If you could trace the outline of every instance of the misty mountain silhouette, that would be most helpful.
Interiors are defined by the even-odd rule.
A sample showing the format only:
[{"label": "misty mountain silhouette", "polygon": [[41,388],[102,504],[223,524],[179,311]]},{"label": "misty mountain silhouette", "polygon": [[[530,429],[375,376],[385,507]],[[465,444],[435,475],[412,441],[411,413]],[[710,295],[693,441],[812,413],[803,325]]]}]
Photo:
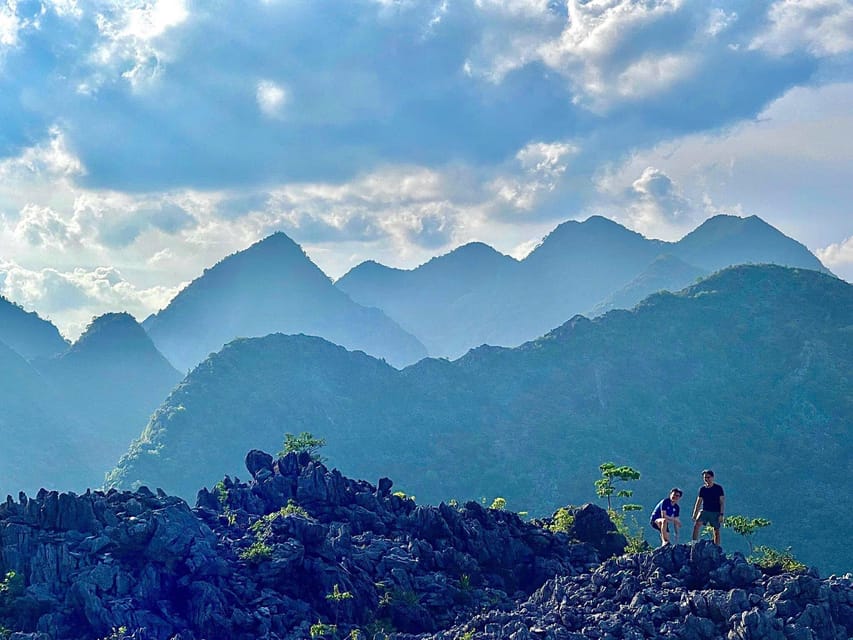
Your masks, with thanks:
[{"label": "misty mountain silhouette", "polygon": [[629,309],[633,307],[650,294],[661,291],[677,291],[691,284],[708,273],[703,270],[693,266],[672,255],[660,255],[637,276],[627,284],[614,292],[590,310],[590,316],[599,315],[613,309]]},{"label": "misty mountain silhouette", "polygon": [[16,495],[21,490],[33,493],[42,487],[78,491],[99,481],[103,476],[103,469],[92,464],[88,451],[97,435],[96,430],[69,414],[62,401],[45,378],[17,352],[0,342],[0,436],[4,445],[0,450],[0,493]]},{"label": "misty mountain silhouette", "polygon": [[[391,472],[403,490],[427,501],[496,495],[533,512],[548,513],[584,486],[592,497],[599,462],[610,460],[638,467],[644,473],[634,498],[649,509],[671,485],[699,485],[698,470],[713,465],[733,511],[769,517],[775,525],[763,538],[771,544],[792,545],[805,561],[827,567],[850,567],[852,551],[823,529],[830,517],[838,533],[853,527],[853,514],[835,509],[837,496],[851,494],[849,442],[853,412],[849,375],[853,367],[853,286],[818,271],[764,265],[728,268],[678,293],[653,294],[632,311],[613,311],[593,320],[578,316],[541,338],[516,348],[482,347],[453,362],[426,359],[400,372],[374,359],[313,337],[280,335],[234,341],[194,370],[163,404],[109,479],[123,488],[143,484],[190,496],[200,482],[210,484],[224,472],[240,473],[243,450],[254,447],[276,451],[286,433],[309,431],[328,440],[327,456],[345,472],[368,478]],[[779,486],[796,487],[809,519],[779,500]]]},{"label": "misty mountain silhouette", "polygon": [[24,358],[28,360],[41,357],[50,357],[67,350],[68,344],[54,325],[38,316],[35,312],[27,312],[23,308],[0,295],[0,340]]},{"label": "misty mountain silhouette", "polygon": [[[379,307],[422,340],[433,356],[457,357],[479,344],[515,346],[541,335],[577,313],[593,314],[622,304],[630,305],[663,288],[681,288],[694,280],[696,276],[685,279],[691,271],[699,276],[733,265],[747,263],[768,263],[827,271],[805,247],[754,216],[749,218],[721,215],[710,219],[676,243],[648,239],[606,218],[596,215],[583,222],[569,221],[558,226],[524,260],[516,261],[503,255],[504,261],[483,249],[467,253],[467,261],[457,260],[454,251],[410,271],[390,269],[374,263],[367,267],[357,266],[335,283],[358,302]],[[684,262],[678,269],[673,261],[655,264],[656,259],[665,254]],[[468,277],[467,272],[477,273],[477,278]]]},{"label": "misty mountain silhouette", "polygon": [[354,303],[346,294],[335,288],[328,278],[289,237],[279,232],[219,262],[181,291],[166,308],[146,319],[143,326],[159,350],[177,367],[184,370],[192,367],[236,337],[254,337],[276,332],[316,334],[353,349],[360,349],[398,366],[412,363],[427,354],[423,345],[379,310]]},{"label": "misty mountain silhouette", "polygon": [[97,434],[87,445],[89,457],[98,468],[107,468],[126,450],[128,445],[146,424],[151,414],[179,381],[183,377],[155,347],[143,328],[128,313],[109,313],[94,319],[76,342],[64,353],[49,360],[36,360],[35,365],[50,383],[71,412],[97,429]]}]

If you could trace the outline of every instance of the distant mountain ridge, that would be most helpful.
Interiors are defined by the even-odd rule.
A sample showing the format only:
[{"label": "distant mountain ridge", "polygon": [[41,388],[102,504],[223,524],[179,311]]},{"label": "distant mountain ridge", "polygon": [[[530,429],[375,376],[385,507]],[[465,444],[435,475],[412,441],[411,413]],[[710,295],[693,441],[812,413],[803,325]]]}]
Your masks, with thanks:
[{"label": "distant mountain ridge", "polygon": [[177,367],[183,370],[190,369],[235,338],[263,336],[275,332],[316,334],[353,349],[360,349],[400,366],[414,362],[426,355],[426,350],[418,340],[404,331],[381,311],[356,304],[343,292],[335,288],[328,278],[289,237],[279,231],[244,250],[227,257],[205,272],[177,295],[166,308],[147,318],[142,324],[159,350]]},{"label": "distant mountain ridge", "polygon": [[43,319],[33,312],[27,312],[23,308],[0,295],[0,341],[13,349],[20,355],[28,360],[41,357],[50,357],[67,350],[68,344],[54,325],[48,321]]},{"label": "distant mountain ridge", "polygon": [[[599,463],[609,459],[642,469],[643,481],[634,498],[649,509],[671,485],[685,485],[690,495],[701,481],[697,471],[713,465],[735,511],[771,518],[775,526],[765,537],[770,544],[792,544],[807,562],[834,569],[853,565],[849,548],[821,532],[821,522],[831,517],[838,532],[853,528],[853,515],[835,510],[835,497],[853,492],[849,443],[853,400],[849,393],[853,363],[853,286],[817,271],[763,265],[729,268],[680,292],[652,295],[631,311],[616,310],[592,320],[578,316],[539,339],[516,348],[482,347],[453,362],[428,358],[400,372],[366,355],[347,351],[318,338],[277,335],[233,342],[192,372],[157,411],[145,431],[110,476],[110,482],[125,488],[142,484],[189,496],[198,482],[211,483],[223,472],[239,473],[241,452],[250,447],[279,448],[285,432],[309,431],[328,440],[328,457],[345,471],[368,477],[391,471],[402,489],[428,501],[497,495],[534,512],[547,512],[584,486],[591,492]],[[778,486],[796,486],[804,509],[815,517],[805,520],[779,503]]]},{"label": "distant mountain ridge", "polygon": [[108,466],[121,455],[147,422],[150,415],[180,380],[182,376],[155,347],[139,323],[129,313],[109,313],[94,319],[76,342],[64,353],[49,360],[35,362],[36,366],[53,385],[73,413],[80,416],[97,429],[97,436],[87,445],[101,466]]},{"label": "distant mountain ridge", "polygon": [[182,377],[155,348],[142,328],[128,313],[114,313],[95,318],[80,338],[61,353],[52,357],[38,357],[28,362],[13,349],[0,342],[0,434],[5,445],[0,452],[0,492],[15,494],[20,490],[35,493],[40,487],[80,491],[102,484],[104,475],[145,425],[150,415]]},{"label": "distant mountain ridge", "polygon": [[[391,269],[374,263],[354,268],[335,283],[359,303],[379,307],[418,337],[428,347],[430,355],[454,358],[481,344],[515,346],[543,334],[578,313],[591,315],[624,305],[629,307],[660,289],[678,290],[703,276],[729,266],[747,263],[769,263],[828,272],[818,259],[804,247],[755,216],[745,218],[723,215],[712,217],[676,243],[648,239],[602,216],[592,216],[583,222],[569,221],[558,225],[524,260],[518,261],[483,247],[475,255],[464,246],[412,270]],[[458,253],[465,253],[469,259],[461,261]],[[469,270],[478,275],[471,279]]]}]

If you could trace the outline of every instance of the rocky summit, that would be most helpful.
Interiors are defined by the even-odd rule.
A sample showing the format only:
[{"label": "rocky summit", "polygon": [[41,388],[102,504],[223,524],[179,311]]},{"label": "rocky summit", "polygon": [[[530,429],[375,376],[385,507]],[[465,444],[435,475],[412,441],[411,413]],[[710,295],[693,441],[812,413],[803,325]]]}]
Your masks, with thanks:
[{"label": "rocky summit", "polygon": [[626,542],[602,509],[591,504],[572,509],[568,531],[552,531],[551,521],[527,522],[511,512],[478,504],[423,506],[393,489],[386,477],[376,484],[346,478],[305,453],[278,457],[255,450],[247,454],[248,483],[227,477],[211,490],[201,489],[194,510],[181,499],[150,490],[68,493],[41,491],[32,499],[23,494],[0,505],[0,635],[18,640],[169,640],[291,640],[317,638],[453,640],[464,638],[633,640],[639,638],[838,640],[853,637],[853,576],[820,578],[816,571],[768,576],[736,553],[729,557],[709,542],[663,548],[650,553],[622,555]]}]

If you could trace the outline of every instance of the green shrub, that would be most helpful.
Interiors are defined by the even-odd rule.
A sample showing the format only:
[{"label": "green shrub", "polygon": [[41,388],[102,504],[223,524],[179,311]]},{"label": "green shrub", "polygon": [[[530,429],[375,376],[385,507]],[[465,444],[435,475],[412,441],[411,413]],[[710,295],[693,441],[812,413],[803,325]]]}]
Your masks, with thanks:
[{"label": "green shrub", "polygon": [[778,572],[776,571],[796,573],[803,572],[808,568],[793,556],[790,546],[782,551],[766,546],[758,546],[755,550],[756,554],[751,555],[747,560],[766,571],[771,572]]},{"label": "green shrub", "polygon": [[496,497],[493,501],[489,508],[495,510],[504,510],[506,506],[506,500],[502,497]]},{"label": "green shrub", "polygon": [[265,541],[257,540],[246,549],[238,553],[239,557],[246,562],[258,563],[271,557],[273,549]]},{"label": "green shrub", "polygon": [[572,512],[573,507],[569,506],[570,507],[560,507],[553,515],[553,523],[547,526],[548,529],[553,532],[563,532],[568,533],[571,531],[574,524],[575,518],[573,511]]},{"label": "green shrub", "polygon": [[286,433],[283,445],[283,449],[278,453],[279,457],[283,456],[289,453],[308,453],[311,459],[317,462],[324,463],[326,460],[319,455],[318,451],[326,445],[326,439],[316,438],[309,432],[302,432],[297,436],[290,433]]}]

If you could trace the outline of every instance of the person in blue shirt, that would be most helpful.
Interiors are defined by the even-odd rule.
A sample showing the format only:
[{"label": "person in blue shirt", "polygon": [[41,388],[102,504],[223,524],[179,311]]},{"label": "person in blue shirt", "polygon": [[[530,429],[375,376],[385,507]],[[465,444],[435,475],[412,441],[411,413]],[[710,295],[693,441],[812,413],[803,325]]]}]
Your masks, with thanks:
[{"label": "person in blue shirt", "polygon": [[676,540],[681,526],[679,501],[683,494],[679,488],[675,487],[670,492],[669,496],[660,501],[651,514],[650,525],[659,532],[661,539],[661,546],[669,545],[670,539],[669,533],[671,524],[675,532]]}]

